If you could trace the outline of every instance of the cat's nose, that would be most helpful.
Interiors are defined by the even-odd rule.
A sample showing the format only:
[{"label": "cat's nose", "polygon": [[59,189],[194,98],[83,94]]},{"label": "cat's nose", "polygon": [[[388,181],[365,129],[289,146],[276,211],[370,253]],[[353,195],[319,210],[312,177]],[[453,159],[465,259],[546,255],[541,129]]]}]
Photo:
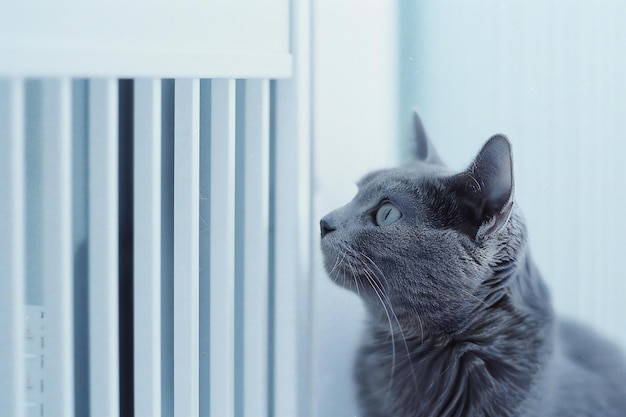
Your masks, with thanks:
[{"label": "cat's nose", "polygon": [[325,217],[321,219],[320,224],[321,236],[322,238],[326,236],[329,233],[336,230],[336,227],[332,226],[329,220]]}]

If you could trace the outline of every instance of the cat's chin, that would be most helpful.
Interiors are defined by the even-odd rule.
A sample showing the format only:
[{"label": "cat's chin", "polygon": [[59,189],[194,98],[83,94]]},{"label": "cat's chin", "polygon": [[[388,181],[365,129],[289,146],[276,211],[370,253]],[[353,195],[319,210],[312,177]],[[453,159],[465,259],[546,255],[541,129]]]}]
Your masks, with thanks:
[{"label": "cat's chin", "polygon": [[353,277],[352,279],[347,276],[337,275],[339,276],[330,276],[331,280],[337,285],[342,288],[353,292],[358,295],[362,294],[364,290],[363,285],[358,283]]},{"label": "cat's chin", "polygon": [[328,275],[332,282],[342,288],[351,291],[364,300],[372,298],[378,300],[373,285],[380,285],[372,283],[372,278],[365,277],[359,274],[356,269],[345,264],[337,266],[334,263],[330,264],[325,262],[325,268]]},{"label": "cat's chin", "polygon": [[363,285],[359,285],[356,276],[348,269],[347,271],[345,270],[346,266],[338,262],[334,261],[330,261],[328,257],[325,257],[324,262],[324,266],[327,273],[332,282],[341,287],[345,289],[351,290],[356,292],[358,287],[359,289]]},{"label": "cat's chin", "polygon": [[373,280],[373,272],[363,273],[363,260],[359,259],[364,255],[358,255],[352,249],[338,248],[339,244],[327,238],[322,239],[321,245],[323,256],[325,270],[332,281],[339,286],[360,295],[371,292],[371,284],[367,283]]}]

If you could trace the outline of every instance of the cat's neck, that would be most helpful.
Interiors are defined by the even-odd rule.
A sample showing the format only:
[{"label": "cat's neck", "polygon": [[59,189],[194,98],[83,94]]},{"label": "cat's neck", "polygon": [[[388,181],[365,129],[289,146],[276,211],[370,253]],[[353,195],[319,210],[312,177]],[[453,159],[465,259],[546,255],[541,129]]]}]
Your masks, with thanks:
[{"label": "cat's neck", "polygon": [[[393,366],[396,381],[411,380],[416,386],[416,392],[423,393],[413,407],[421,411],[415,415],[456,415],[461,409],[463,415],[510,415],[511,405],[523,401],[538,378],[552,351],[552,314],[548,292],[537,269],[526,252],[514,262],[504,262],[493,268],[493,276],[485,282],[489,290],[482,294],[483,301],[461,330],[453,333],[434,333],[428,334],[413,332],[385,336],[381,326],[373,326],[370,333],[381,352],[395,352],[393,362],[387,354],[387,366]],[[401,392],[402,382],[390,392],[394,398],[394,391]]]},{"label": "cat's neck", "polygon": [[525,333],[539,330],[552,322],[553,314],[549,292],[540,273],[524,247],[517,254],[514,260],[505,260],[492,267],[488,278],[484,280],[478,292],[472,295],[476,301],[474,310],[468,314],[465,322],[455,329],[442,329],[431,327],[415,319],[405,312],[396,314],[397,309],[385,302],[381,312],[381,300],[374,300],[370,305],[370,333],[378,340],[391,340],[399,337],[405,340],[409,340],[426,344],[429,340],[438,345],[449,343],[457,343],[465,340],[472,341],[478,337],[497,336],[507,331],[506,325],[497,323],[504,323],[508,320],[515,322],[527,322],[530,326],[512,329]]}]

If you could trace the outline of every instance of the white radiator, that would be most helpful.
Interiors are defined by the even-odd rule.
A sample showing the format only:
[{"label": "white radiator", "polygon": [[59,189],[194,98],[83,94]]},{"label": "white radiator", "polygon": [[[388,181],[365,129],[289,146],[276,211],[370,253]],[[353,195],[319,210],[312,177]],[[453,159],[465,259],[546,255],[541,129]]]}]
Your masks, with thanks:
[{"label": "white radiator", "polygon": [[[70,0],[57,1],[57,10],[36,10],[31,19],[44,22],[32,35],[20,25],[30,16],[26,6],[12,2],[1,21],[0,38],[0,330],[0,416],[291,416],[307,414],[309,322],[310,175],[308,5],[304,2],[274,1],[262,11],[249,0],[180,8],[164,0],[160,10],[148,10],[146,33],[163,38],[160,24],[178,23],[179,43],[165,44],[164,51],[152,51],[149,37],[130,30],[136,41],[101,34],[106,28],[79,21],[89,10]],[[74,17],[56,43],[45,37],[62,26],[53,20],[67,11]],[[203,42],[184,43],[201,30],[193,25],[206,18],[207,51],[197,50]],[[113,24],[126,24],[129,17],[98,9]],[[244,32],[265,30],[266,43]],[[81,31],[98,47],[85,50]],[[231,51],[219,50],[220,31]],[[129,2],[129,11],[146,9],[138,2]],[[16,43],[7,42],[5,35],[15,35]]]},{"label": "white radiator", "polygon": [[289,177],[297,177],[297,165],[288,160],[294,139],[277,133],[277,84],[267,80],[192,79],[76,80],[0,81],[2,148],[2,299],[2,345],[2,415],[19,415],[22,404],[27,404],[26,415],[116,415],[119,410],[141,416],[172,415],[268,415],[273,409],[282,358],[294,356],[296,330],[296,293],[293,252],[285,254],[283,248],[296,244],[291,226],[298,225],[297,190]]}]

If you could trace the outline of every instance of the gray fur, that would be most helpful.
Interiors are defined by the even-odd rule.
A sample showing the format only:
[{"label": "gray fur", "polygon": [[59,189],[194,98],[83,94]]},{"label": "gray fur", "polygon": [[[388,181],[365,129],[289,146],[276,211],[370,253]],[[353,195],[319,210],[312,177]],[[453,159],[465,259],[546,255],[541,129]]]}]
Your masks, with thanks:
[{"label": "gray fur", "polygon": [[[368,326],[356,359],[355,374],[362,415],[367,417],[440,416],[568,416],[610,417],[626,416],[626,362],[618,349],[583,327],[554,318],[548,291],[529,254],[524,221],[514,200],[511,151],[508,139],[499,135],[489,139],[468,170],[453,174],[442,165],[433,148],[410,166],[371,173],[360,182],[358,195],[345,206],[334,211],[321,220],[322,246],[326,270],[336,283],[359,294],[368,312]],[[402,217],[394,223],[378,227],[374,220],[375,211],[383,201],[390,201],[401,210]]]}]

